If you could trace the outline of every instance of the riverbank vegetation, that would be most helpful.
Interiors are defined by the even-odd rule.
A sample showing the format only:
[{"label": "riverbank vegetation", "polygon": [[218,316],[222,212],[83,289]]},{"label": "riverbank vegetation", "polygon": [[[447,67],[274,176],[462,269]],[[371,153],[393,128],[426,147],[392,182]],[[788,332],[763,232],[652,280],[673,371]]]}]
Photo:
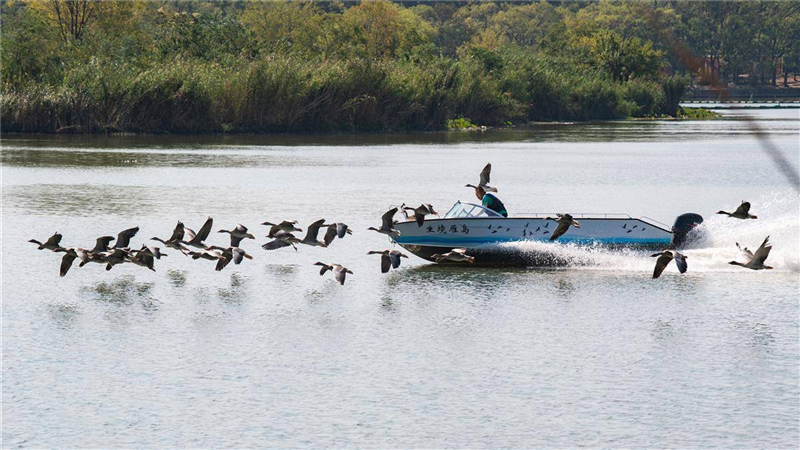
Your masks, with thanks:
[{"label": "riverbank vegetation", "polygon": [[[435,130],[467,124],[490,125],[543,120],[591,120],[633,117],[679,116],[679,101],[692,79],[648,19],[653,18],[692,47],[695,54],[708,54],[717,76],[753,80],[775,81],[775,73],[796,73],[800,50],[786,41],[800,30],[797,4],[785,3],[604,2],[458,3],[368,1],[364,2],[149,2],[60,0],[44,1],[2,1],[2,96],[0,103],[3,131],[92,133],[117,131],[187,133],[230,132],[331,132]],[[739,36],[727,29],[736,24]]]}]

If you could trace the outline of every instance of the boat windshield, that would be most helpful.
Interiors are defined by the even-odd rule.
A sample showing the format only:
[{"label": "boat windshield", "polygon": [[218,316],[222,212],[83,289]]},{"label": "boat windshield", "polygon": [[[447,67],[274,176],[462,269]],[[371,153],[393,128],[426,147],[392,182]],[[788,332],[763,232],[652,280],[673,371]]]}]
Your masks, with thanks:
[{"label": "boat windshield", "polygon": [[444,218],[476,218],[481,217],[485,218],[498,217],[502,217],[501,215],[480,205],[469,203],[463,203],[459,201],[445,214]]}]

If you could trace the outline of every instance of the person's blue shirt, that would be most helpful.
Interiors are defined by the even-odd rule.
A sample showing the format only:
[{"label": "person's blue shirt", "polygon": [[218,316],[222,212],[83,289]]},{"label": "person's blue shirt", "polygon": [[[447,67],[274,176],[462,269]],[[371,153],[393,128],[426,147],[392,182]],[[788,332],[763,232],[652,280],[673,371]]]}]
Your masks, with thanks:
[{"label": "person's blue shirt", "polygon": [[490,193],[485,193],[482,198],[482,206],[496,212],[504,217],[509,216],[504,205],[496,196]]}]

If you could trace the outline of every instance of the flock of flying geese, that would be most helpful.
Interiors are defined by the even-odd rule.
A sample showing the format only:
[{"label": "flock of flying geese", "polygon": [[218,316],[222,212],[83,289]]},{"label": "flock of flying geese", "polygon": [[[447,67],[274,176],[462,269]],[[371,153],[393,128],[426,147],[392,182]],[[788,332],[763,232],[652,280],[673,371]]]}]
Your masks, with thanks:
[{"label": "flock of flying geese", "polygon": [[[748,261],[745,264],[737,261],[730,261],[729,264],[743,267],[754,270],[773,269],[773,267],[764,264],[773,246],[769,242],[769,236],[767,236],[763,242],[754,253],[747,248],[742,248],[737,241],[736,246]],[[676,251],[667,250],[651,255],[653,257],[658,257],[652,278],[659,278],[670,262],[674,260],[677,267],[680,273],[685,273],[688,268],[686,260],[686,256]],[[750,214],[751,203],[743,201],[733,213],[718,210],[717,214],[726,215],[730,217],[743,220],[750,219],[757,219],[757,215]]]},{"label": "flock of flying geese", "polygon": [[[157,246],[144,244],[138,249],[132,249],[129,244],[139,231],[139,226],[119,232],[118,237],[102,236],[97,239],[94,248],[71,247],[61,246],[62,234],[56,233],[44,242],[34,239],[28,241],[37,245],[39,250],[49,250],[56,253],[63,253],[60,269],[60,276],[65,276],[76,260],[80,261],[78,266],[82,267],[89,263],[105,264],[105,270],[110,270],[117,264],[132,263],[155,271],[154,262],[168,255]],[[177,250],[195,260],[202,259],[216,262],[215,270],[221,271],[231,262],[237,265],[254,257],[239,246],[244,239],[256,239],[242,223],[229,230],[221,230],[217,232],[229,234],[231,244],[227,247],[206,244],[213,226],[213,219],[209,216],[197,233],[179,221],[168,239],[154,237],[150,240],[160,242],[164,247]],[[304,238],[297,237],[294,233],[303,231],[296,221],[285,220],[279,223],[265,222],[261,224],[270,227],[267,237],[273,240],[262,245],[263,250],[274,250],[286,247],[297,249],[299,244],[327,248],[336,240],[353,233],[347,224],[340,222],[326,224],[324,218],[309,224]],[[368,229],[392,236],[398,236],[400,232],[392,228],[397,222],[392,219],[400,208],[408,219],[412,213],[419,221],[429,214],[437,214],[431,205],[425,203],[416,209],[403,205],[384,214],[381,227]],[[381,272],[385,273],[400,266],[401,259],[409,256],[397,250],[388,249],[379,251],[368,251],[368,255],[381,255]],[[347,274],[354,273],[340,264],[316,262],[315,265],[321,266],[320,276],[330,270],[339,284],[344,284]],[[327,232],[319,239],[320,231],[324,226]],[[448,254],[440,255],[440,261],[448,260]],[[459,256],[453,256],[452,260],[460,262]],[[461,255],[456,251],[453,255]]]},{"label": "flock of flying geese", "polygon": [[[65,277],[76,259],[79,267],[92,263],[105,264],[105,269],[110,270],[117,264],[132,263],[155,271],[154,263],[167,255],[157,246],[144,244],[138,249],[131,249],[130,241],[139,232],[139,226],[121,231],[117,236],[102,236],[96,239],[94,248],[70,247],[61,246],[62,234],[56,233],[43,243],[32,238],[28,241],[38,246],[38,250],[49,250],[56,253],[63,253],[60,269],[60,276]],[[204,259],[216,262],[215,270],[221,271],[231,262],[237,265],[245,260],[254,258],[239,246],[244,239],[256,239],[244,225],[238,224],[232,229],[217,231],[230,235],[230,244],[227,248],[204,243],[211,233],[213,220],[210,216],[196,233],[179,221],[168,239],[150,238],[193,259]],[[278,223],[264,222],[260,225],[270,226],[267,237],[272,240],[260,246],[265,250],[274,250],[287,247],[297,250],[299,244],[327,248],[336,240],[353,234],[347,224],[340,222],[326,224],[324,218],[309,224],[304,238],[297,237],[294,233],[304,231],[297,226],[298,222],[285,220]],[[380,227],[367,228],[396,239],[401,233],[393,227],[398,223],[393,218],[400,210],[407,220],[412,216],[420,227],[428,215],[439,215],[430,204],[425,203],[416,208],[405,206],[395,207],[383,214]],[[772,248],[768,236],[755,253],[736,244],[740,251],[747,259],[746,264],[731,260],[730,264],[756,270],[773,268],[764,264]],[[680,273],[685,273],[688,268],[685,255],[673,250],[665,250],[650,256],[658,257],[652,278],[659,278],[673,259]],[[402,259],[409,256],[397,250],[388,249],[377,251],[369,251],[367,255],[381,255],[381,272],[386,273],[399,267]],[[475,257],[467,255],[467,248],[457,248],[445,253],[432,255],[432,259],[437,262],[474,263]],[[558,225],[549,239],[554,241],[567,232],[570,226],[580,227],[580,223],[568,214],[558,214],[556,219],[547,216],[546,220],[556,221]],[[330,271],[338,283],[344,285],[347,274],[354,273],[340,264],[317,262],[313,265],[321,266],[320,276]],[[466,188],[481,189],[487,192],[497,192],[497,188],[489,185],[492,164],[487,164],[480,174],[479,185],[466,184]],[[717,212],[737,219],[758,219],[750,213],[750,203],[744,201],[733,213],[722,211]],[[319,234],[323,226],[327,230],[320,241]]]}]

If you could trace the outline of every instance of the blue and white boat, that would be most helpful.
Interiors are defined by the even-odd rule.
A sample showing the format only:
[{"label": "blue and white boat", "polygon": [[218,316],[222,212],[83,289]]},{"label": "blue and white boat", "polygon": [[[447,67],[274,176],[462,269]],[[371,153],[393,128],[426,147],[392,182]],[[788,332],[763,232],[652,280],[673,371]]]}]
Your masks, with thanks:
[{"label": "blue and white boat", "polygon": [[[520,262],[509,260],[509,252],[505,251],[497,244],[531,241],[550,242],[550,235],[559,223],[546,218],[556,218],[556,213],[524,213],[505,218],[495,212],[480,205],[458,201],[443,217],[428,216],[420,227],[413,218],[396,223],[395,227],[401,234],[392,240],[420,258],[432,260],[431,255],[445,253],[455,248],[466,248],[469,255],[476,256],[476,263],[497,264],[515,264]],[[701,216],[690,213],[679,216],[672,228],[658,221],[645,217],[635,217],[625,214],[570,214],[580,222],[580,227],[570,227],[566,233],[557,239],[557,243],[616,248],[662,249],[682,246],[688,233],[703,220]]]}]

